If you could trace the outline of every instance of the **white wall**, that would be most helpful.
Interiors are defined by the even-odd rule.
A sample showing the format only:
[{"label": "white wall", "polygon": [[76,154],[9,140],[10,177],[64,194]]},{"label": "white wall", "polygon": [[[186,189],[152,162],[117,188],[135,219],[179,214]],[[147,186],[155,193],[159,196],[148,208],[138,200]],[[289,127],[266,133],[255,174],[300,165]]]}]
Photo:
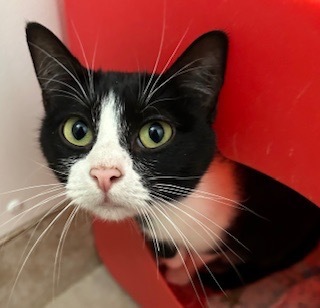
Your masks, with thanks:
[{"label": "white wall", "polygon": [[[40,152],[37,139],[41,116],[43,112],[39,87],[34,73],[25,38],[25,21],[37,21],[47,26],[61,38],[62,31],[61,21],[62,4],[57,0],[0,0],[1,7],[0,14],[0,193],[24,187],[52,183],[57,183],[47,168],[42,167],[37,163],[46,164]],[[51,203],[37,211],[30,211],[20,219],[15,219],[8,223],[9,219],[34,205],[42,199],[37,199],[26,202],[24,207],[14,213],[6,212],[6,206],[11,200],[16,198],[23,200],[45,190],[39,189],[0,195],[0,237],[15,228],[38,215],[42,214],[55,203]]]}]

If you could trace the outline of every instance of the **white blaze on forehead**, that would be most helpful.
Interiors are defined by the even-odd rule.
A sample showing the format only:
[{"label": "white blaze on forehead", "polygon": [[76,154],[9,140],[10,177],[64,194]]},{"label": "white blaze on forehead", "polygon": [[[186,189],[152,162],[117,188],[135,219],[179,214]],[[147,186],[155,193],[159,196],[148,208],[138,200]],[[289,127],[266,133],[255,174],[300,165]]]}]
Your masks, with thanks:
[{"label": "white blaze on forehead", "polygon": [[98,123],[98,133],[96,142],[88,156],[89,161],[93,167],[104,166],[110,168],[115,167],[121,169],[125,167],[125,163],[130,163],[131,160],[129,154],[120,144],[121,135],[124,129],[121,125],[119,104],[117,104],[117,99],[114,93],[110,91],[107,97],[104,98],[101,103],[102,107],[101,112],[100,119]]},{"label": "white blaze on forehead", "polygon": [[120,121],[120,111],[116,104],[116,97],[114,93],[110,91],[107,97],[104,98],[101,103],[102,106],[100,119],[99,124],[98,140],[104,141],[117,143],[119,139]]}]

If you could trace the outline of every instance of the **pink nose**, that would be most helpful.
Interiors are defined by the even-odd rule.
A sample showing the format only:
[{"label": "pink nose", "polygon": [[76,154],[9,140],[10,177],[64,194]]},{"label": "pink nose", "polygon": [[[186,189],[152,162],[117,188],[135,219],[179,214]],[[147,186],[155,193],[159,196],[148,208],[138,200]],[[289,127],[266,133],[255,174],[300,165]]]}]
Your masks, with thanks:
[{"label": "pink nose", "polygon": [[101,167],[97,168],[92,168],[90,172],[91,177],[96,181],[100,189],[104,192],[108,192],[114,182],[122,176],[122,174],[119,169],[113,168],[108,168]]}]

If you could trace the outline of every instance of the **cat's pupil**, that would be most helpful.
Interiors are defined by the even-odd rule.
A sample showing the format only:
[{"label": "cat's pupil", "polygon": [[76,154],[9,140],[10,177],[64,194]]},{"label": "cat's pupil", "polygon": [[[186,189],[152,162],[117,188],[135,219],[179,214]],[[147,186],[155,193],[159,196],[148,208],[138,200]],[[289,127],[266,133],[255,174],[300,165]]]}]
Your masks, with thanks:
[{"label": "cat's pupil", "polygon": [[160,143],[164,136],[164,130],[161,124],[157,123],[154,123],[150,126],[149,131],[149,136],[152,141],[156,143]]},{"label": "cat's pupil", "polygon": [[72,129],[72,133],[75,139],[78,140],[79,140],[83,139],[86,135],[88,131],[88,127],[87,126],[84,122],[80,121],[78,121],[73,125]]}]

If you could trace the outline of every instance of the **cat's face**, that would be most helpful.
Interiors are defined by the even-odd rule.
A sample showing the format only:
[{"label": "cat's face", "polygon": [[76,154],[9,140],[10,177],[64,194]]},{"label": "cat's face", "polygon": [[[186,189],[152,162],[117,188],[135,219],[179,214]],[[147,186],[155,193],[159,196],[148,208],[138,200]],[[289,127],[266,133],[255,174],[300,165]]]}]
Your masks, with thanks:
[{"label": "cat's face", "polygon": [[[191,190],[197,186],[212,160],[215,149],[215,139],[211,127],[216,101],[223,79],[227,44],[226,37],[220,32],[211,32],[201,37],[192,44],[164,74],[102,72],[86,70],[51,32],[37,24],[29,24],[27,28],[27,39],[43,95],[44,105],[46,113],[43,122],[40,141],[43,152],[59,179],[66,184],[67,195],[73,202],[105,219],[118,220],[141,215],[155,203],[177,200],[186,197]],[[174,186],[186,187],[185,196],[174,194]]]}]

